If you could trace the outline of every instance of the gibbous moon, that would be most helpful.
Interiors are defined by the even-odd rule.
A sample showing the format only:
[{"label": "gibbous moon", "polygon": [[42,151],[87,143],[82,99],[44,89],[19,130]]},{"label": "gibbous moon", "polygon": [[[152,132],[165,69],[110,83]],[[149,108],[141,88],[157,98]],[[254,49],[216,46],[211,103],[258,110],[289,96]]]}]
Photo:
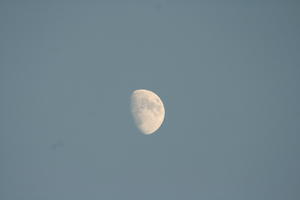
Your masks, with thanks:
[{"label": "gibbous moon", "polygon": [[164,106],[160,97],[153,92],[148,90],[143,89],[139,89],[134,91],[131,96],[131,111],[136,125],[140,131],[144,134],[148,135],[153,133],[160,128],[164,120],[165,115],[165,111]]}]

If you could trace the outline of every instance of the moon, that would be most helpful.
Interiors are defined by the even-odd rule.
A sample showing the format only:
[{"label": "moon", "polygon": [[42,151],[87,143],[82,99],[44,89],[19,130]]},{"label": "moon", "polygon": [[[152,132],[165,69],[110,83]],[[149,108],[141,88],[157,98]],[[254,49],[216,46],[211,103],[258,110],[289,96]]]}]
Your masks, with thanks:
[{"label": "moon", "polygon": [[132,92],[131,99],[131,112],[134,120],[137,127],[143,134],[148,135],[152,134],[153,133],[159,129],[162,124],[164,120],[165,115],[165,111],[163,103],[159,96],[150,90],[140,89]]}]

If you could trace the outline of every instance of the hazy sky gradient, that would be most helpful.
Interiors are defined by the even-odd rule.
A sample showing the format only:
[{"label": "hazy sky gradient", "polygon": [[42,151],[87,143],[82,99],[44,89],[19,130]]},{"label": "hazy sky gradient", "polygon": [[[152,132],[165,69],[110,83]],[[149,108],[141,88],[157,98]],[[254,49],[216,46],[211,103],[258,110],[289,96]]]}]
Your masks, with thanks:
[{"label": "hazy sky gradient", "polygon": [[[84,199],[119,200],[183,200],[300,200],[300,145],[300,97],[299,93],[300,79],[300,4],[296,1],[241,1],[184,3],[167,1],[123,2],[107,3],[100,1],[0,1],[0,10],[0,200],[80,200]],[[158,132],[149,136],[141,135],[134,124],[130,111],[130,96],[132,91],[141,88],[152,90],[164,100],[166,112],[165,122]]]}]

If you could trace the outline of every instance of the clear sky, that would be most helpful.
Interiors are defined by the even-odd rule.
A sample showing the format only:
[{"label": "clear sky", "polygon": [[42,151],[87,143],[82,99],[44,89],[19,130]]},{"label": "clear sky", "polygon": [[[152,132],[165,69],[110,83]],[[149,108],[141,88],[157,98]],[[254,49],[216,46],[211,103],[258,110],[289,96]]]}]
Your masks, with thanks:
[{"label": "clear sky", "polygon": [[[299,144],[300,138],[300,2],[295,0],[269,1],[195,1],[72,1],[65,0],[42,1],[15,1],[1,0],[0,6],[0,200],[80,200],[84,199],[119,200],[191,200],[300,200],[300,148]],[[135,126],[130,111],[130,96],[132,91],[141,88],[152,90],[160,96],[165,103],[166,115],[164,124],[155,134],[148,136],[142,135]]]}]

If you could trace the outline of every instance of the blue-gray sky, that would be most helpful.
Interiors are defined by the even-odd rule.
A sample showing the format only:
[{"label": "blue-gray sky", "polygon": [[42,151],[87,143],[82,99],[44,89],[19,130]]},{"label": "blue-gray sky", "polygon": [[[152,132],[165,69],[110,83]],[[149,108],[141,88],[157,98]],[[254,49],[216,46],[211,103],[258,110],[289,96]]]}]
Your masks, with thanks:
[{"label": "blue-gray sky", "polygon": [[[176,199],[231,200],[300,200],[300,145],[300,97],[299,93],[300,79],[300,4],[296,1],[205,1],[191,2],[181,1],[118,1],[26,1],[8,1],[2,0],[0,7],[0,199],[5,200],[80,200],[84,199],[125,200],[172,200]],[[166,109],[166,119],[162,127],[154,135],[144,136],[137,131],[130,114],[129,99],[132,91],[141,88],[153,90],[163,99]]]}]

